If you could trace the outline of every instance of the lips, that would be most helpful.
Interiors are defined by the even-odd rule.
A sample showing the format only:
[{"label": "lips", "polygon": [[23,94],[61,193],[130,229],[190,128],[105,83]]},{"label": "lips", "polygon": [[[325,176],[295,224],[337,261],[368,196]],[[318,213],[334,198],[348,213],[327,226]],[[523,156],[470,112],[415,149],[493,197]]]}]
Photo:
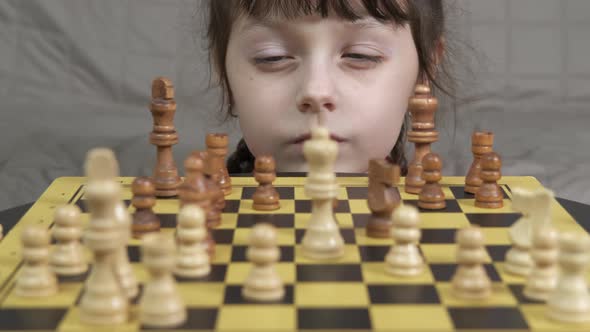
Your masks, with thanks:
[{"label": "lips", "polygon": [[[294,139],[289,142],[291,144],[300,144],[307,140],[311,138],[311,134],[307,133],[308,134],[301,135]],[[334,134],[330,134],[330,139],[336,142],[341,143],[346,141],[346,139]]]}]

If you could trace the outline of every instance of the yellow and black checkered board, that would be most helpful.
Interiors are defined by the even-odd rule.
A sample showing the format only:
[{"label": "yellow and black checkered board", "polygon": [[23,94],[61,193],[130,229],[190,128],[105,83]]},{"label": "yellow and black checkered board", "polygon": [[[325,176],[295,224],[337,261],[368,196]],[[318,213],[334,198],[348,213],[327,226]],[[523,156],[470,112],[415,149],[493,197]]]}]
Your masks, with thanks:
[{"label": "yellow and black checkered board", "polygon": [[[384,258],[392,243],[392,239],[372,239],[365,235],[364,228],[370,213],[367,204],[367,177],[340,177],[339,204],[335,211],[346,246],[344,256],[341,260],[322,263],[308,260],[301,255],[299,244],[311,211],[311,203],[304,193],[305,177],[279,176],[274,183],[281,197],[281,209],[273,212],[253,211],[251,198],[257,184],[252,177],[232,177],[233,190],[227,201],[221,226],[213,231],[217,244],[211,274],[203,280],[177,279],[177,285],[188,310],[188,320],[179,330],[213,331],[374,330],[380,331],[513,330],[590,331],[590,325],[573,327],[552,322],[544,317],[545,305],[526,300],[522,294],[524,279],[505,274],[502,265],[509,243],[507,229],[521,216],[511,209],[511,188],[518,186],[532,188],[541,186],[533,177],[503,177],[500,183],[505,195],[504,207],[500,209],[475,208],[473,195],[463,193],[463,177],[445,177],[441,183],[447,200],[446,210],[432,211],[421,210],[422,230],[420,249],[429,266],[421,276],[409,278],[395,278],[384,273]],[[81,331],[89,328],[79,323],[77,307],[86,275],[75,278],[60,278],[59,294],[51,297],[30,299],[14,296],[14,285],[21,263],[19,236],[25,224],[41,224],[51,227],[54,209],[62,203],[76,203],[86,212],[84,201],[84,177],[57,178],[0,244],[0,330],[44,330]],[[245,255],[250,228],[257,222],[269,222],[277,226],[281,257],[277,268],[286,285],[286,296],[280,303],[266,304],[247,303],[241,296],[241,287],[250,267]],[[493,297],[482,302],[464,302],[451,295],[450,280],[456,268],[454,236],[456,230],[471,224],[481,225],[484,234],[488,256],[485,266],[493,282]],[[163,232],[174,232],[178,207],[178,199],[158,199],[154,210],[160,216]],[[585,231],[556,200],[552,210],[553,222],[560,231]],[[128,248],[129,257],[140,284],[148,281],[148,274],[140,263],[139,242],[131,239]],[[137,321],[137,305],[135,300],[128,324],[116,328],[122,331],[134,331],[142,328]],[[130,185],[133,178],[119,178],[124,188],[124,199],[128,206],[131,198]],[[399,189],[405,204],[417,204],[417,196],[406,194],[401,185]],[[88,222],[88,214],[84,213],[84,223]]]}]

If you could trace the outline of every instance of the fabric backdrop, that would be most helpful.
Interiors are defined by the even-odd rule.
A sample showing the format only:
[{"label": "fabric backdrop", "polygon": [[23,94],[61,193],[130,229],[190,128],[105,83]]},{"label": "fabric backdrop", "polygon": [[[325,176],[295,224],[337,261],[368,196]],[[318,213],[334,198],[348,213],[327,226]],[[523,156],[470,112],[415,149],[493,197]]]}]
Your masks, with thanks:
[{"label": "fabric backdrop", "polygon": [[[122,176],[150,175],[155,159],[155,148],[147,141],[153,123],[148,109],[151,80],[157,76],[168,76],[175,84],[178,107],[175,122],[181,142],[173,148],[178,166],[191,150],[203,148],[205,133],[217,131],[229,132],[233,149],[240,135],[236,122],[222,122],[218,112],[218,91],[208,88],[209,74],[203,43],[202,2],[197,0],[0,0],[0,7],[0,189],[0,210],[36,200],[55,178],[62,176],[82,176],[85,153],[95,146],[113,147],[119,160]],[[474,129],[492,130],[496,135],[495,148],[503,158],[503,175],[533,175],[559,196],[590,204],[590,60],[590,1],[586,0],[444,0],[452,9],[449,19],[449,41],[460,51],[453,56],[460,81],[459,96],[454,112],[451,103],[443,100],[437,122],[441,140],[432,146],[444,159],[443,175],[464,175],[471,161],[470,136]]]}]

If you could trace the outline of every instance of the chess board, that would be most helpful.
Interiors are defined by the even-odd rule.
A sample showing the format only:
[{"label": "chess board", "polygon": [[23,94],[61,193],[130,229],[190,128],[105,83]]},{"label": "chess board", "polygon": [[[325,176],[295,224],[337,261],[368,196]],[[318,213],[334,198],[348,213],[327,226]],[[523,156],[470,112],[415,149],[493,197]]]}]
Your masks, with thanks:
[{"label": "chess board", "polygon": [[[445,177],[441,182],[447,200],[446,209],[437,211],[421,210],[422,232],[420,249],[427,263],[424,273],[418,277],[398,278],[385,274],[383,260],[392,243],[392,239],[375,239],[366,237],[364,229],[370,213],[366,202],[368,179],[363,176],[339,176],[339,203],[335,211],[346,246],[344,257],[340,260],[321,263],[303,258],[299,246],[311,209],[311,202],[304,195],[304,176],[279,176],[274,183],[281,197],[281,209],[273,212],[253,211],[251,197],[257,185],[252,176],[232,177],[233,190],[227,201],[221,226],[213,231],[217,243],[211,274],[206,278],[197,280],[177,279],[177,285],[188,308],[188,321],[177,329],[199,331],[284,331],[307,330],[447,331],[460,330],[487,331],[494,330],[529,331],[589,331],[590,325],[572,326],[556,323],[544,318],[545,306],[541,303],[529,301],[522,296],[524,279],[508,275],[503,271],[503,260],[509,245],[507,230],[520,216],[511,209],[511,188],[518,186],[534,188],[541,184],[533,177],[503,177],[500,182],[505,196],[504,207],[500,209],[482,209],[474,207],[474,196],[463,192],[463,177]],[[41,224],[51,228],[54,209],[61,204],[74,203],[86,211],[84,203],[84,177],[63,177],[55,180],[46,191],[0,243],[0,330],[37,330],[83,331],[89,327],[79,323],[78,304],[86,275],[59,279],[59,294],[50,297],[29,299],[14,296],[14,283],[21,265],[19,236],[25,224]],[[259,222],[269,222],[277,227],[281,256],[277,268],[286,285],[286,296],[281,302],[270,304],[247,303],[241,296],[241,286],[249,270],[245,255],[250,227]],[[486,301],[468,302],[455,299],[451,293],[450,280],[455,270],[455,231],[470,224],[481,225],[485,238],[488,257],[485,266],[493,282],[493,296]],[[178,208],[178,199],[158,199],[154,209],[161,219],[162,232],[174,232]],[[554,200],[552,211],[553,223],[559,231],[585,231],[558,202]],[[139,241],[132,239],[128,244],[128,254],[140,284],[147,280],[148,274],[140,262]],[[137,321],[137,306],[132,304],[130,320],[127,324],[115,327],[117,331],[135,331],[143,328]],[[130,186],[133,178],[121,177],[124,198],[132,212]],[[405,204],[417,204],[417,196],[406,194],[401,184],[398,189]],[[89,215],[84,213],[84,222],[88,223]],[[99,327],[91,330],[112,330]]]}]

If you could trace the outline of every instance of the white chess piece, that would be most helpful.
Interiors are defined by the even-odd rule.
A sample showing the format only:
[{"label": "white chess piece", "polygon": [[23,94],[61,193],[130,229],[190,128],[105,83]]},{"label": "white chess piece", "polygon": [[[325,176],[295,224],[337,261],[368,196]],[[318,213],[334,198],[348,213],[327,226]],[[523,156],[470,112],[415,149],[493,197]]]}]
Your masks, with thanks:
[{"label": "white chess piece", "polygon": [[585,271],[588,267],[590,256],[590,238],[588,234],[576,233],[565,233],[560,236],[559,243],[559,260],[560,271],[556,288],[550,295],[547,301],[547,314],[549,318],[557,321],[571,323],[580,323],[590,321],[590,296],[586,279]]},{"label": "white chess piece", "polygon": [[305,191],[312,201],[312,213],[301,244],[303,255],[311,259],[324,260],[341,258],[344,254],[344,241],[333,213],[333,200],[337,197],[338,187],[333,167],[338,151],[338,144],[330,139],[329,131],[323,127],[313,127],[311,133],[311,138],[304,143],[304,154],[309,166],[309,170],[306,180]]},{"label": "white chess piece", "polygon": [[559,272],[557,264],[559,250],[558,249],[558,234],[556,230],[549,226],[535,230],[533,237],[533,246],[531,250],[531,255],[535,263],[533,268],[527,279],[523,293],[525,297],[533,300],[546,301],[557,285],[558,272]]},{"label": "white chess piece", "polygon": [[205,227],[206,216],[202,208],[194,204],[186,204],[180,210],[178,215],[177,232],[177,237],[178,249],[174,274],[181,277],[192,278],[197,278],[205,276],[209,274],[211,269],[209,256],[205,247],[201,244],[206,240],[207,230]]},{"label": "white chess piece", "polygon": [[399,205],[392,215],[392,223],[391,234],[395,242],[386,257],[385,264],[386,273],[396,276],[412,276],[419,275],[424,270],[424,262],[417,245],[421,235],[419,226],[420,222],[419,212],[417,208],[409,205]]},{"label": "white chess piece", "polygon": [[57,242],[51,254],[50,263],[52,269],[56,274],[66,276],[73,276],[82,274],[86,272],[88,268],[84,253],[84,249],[80,242],[82,236],[81,213],[80,209],[76,205],[69,204],[58,207],[55,212],[54,225],[52,232],[54,238]]},{"label": "white chess piece", "polygon": [[37,226],[28,226],[23,231],[21,236],[22,246],[22,252],[24,263],[16,282],[15,292],[18,296],[29,297],[41,297],[53,295],[57,293],[58,289],[56,276],[51,270],[49,264],[49,255],[50,237],[47,229]]},{"label": "white chess piece", "polygon": [[484,245],[484,237],[479,227],[473,226],[461,229],[457,232],[456,241],[458,246],[457,253],[457,261],[458,267],[451,281],[453,294],[460,299],[471,300],[482,300],[491,296],[491,282],[483,266],[487,254]]}]

